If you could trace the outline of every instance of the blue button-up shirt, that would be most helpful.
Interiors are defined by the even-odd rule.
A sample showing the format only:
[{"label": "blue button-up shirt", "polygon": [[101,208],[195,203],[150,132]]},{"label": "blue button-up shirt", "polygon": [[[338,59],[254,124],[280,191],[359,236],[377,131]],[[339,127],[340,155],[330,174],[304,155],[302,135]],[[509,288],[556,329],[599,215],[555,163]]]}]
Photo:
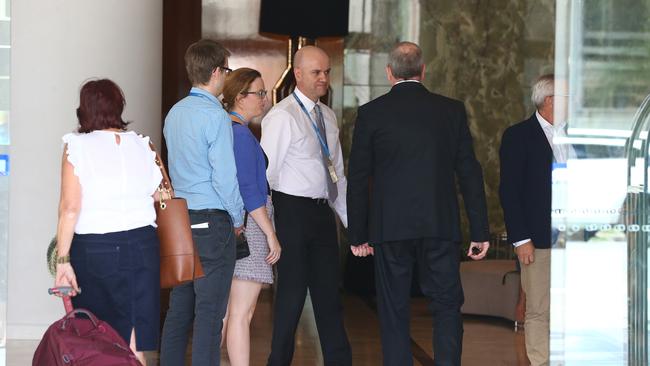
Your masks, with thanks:
[{"label": "blue button-up shirt", "polygon": [[235,227],[243,226],[243,203],[239,191],[233,145],[233,136],[230,118],[215,96],[204,90],[197,88],[192,88],[189,95],[174,105],[165,119],[164,134],[168,151],[169,173],[177,196],[187,199],[188,209],[222,209],[228,211]]}]

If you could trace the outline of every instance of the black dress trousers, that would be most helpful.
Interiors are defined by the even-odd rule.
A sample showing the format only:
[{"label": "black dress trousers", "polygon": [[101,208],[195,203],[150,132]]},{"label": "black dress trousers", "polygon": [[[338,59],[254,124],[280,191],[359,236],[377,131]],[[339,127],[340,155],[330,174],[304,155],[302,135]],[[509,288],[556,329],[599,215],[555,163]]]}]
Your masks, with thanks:
[{"label": "black dress trousers", "polygon": [[413,269],[417,269],[422,291],[429,301],[429,309],[433,315],[433,337],[434,365],[439,366],[460,366],[461,358],[463,329],[460,309],[464,301],[464,297],[459,273],[460,257],[460,248],[457,242],[425,238],[381,243],[374,246],[376,288],[378,309],[380,324],[384,366],[406,366],[413,365],[410,342],[410,293]]},{"label": "black dress trousers", "polygon": [[278,274],[274,310],[272,348],[268,362],[268,366],[290,366],[295,346],[295,333],[303,308],[308,288],[311,298],[325,365],[351,366],[351,350],[343,322],[343,314],[339,289],[339,252],[334,215],[326,200],[317,200],[289,195],[274,190],[271,197],[274,203],[276,231],[282,247],[282,255],[277,265]]}]

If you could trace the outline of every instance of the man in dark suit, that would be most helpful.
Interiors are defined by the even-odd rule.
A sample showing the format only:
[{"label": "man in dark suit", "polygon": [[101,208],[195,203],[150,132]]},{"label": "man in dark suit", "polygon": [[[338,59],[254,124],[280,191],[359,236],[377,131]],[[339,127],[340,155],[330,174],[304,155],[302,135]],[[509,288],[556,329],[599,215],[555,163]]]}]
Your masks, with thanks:
[{"label": "man in dark suit", "polygon": [[[551,230],[552,186],[552,166],[554,162],[562,164],[576,155],[570,145],[553,144],[553,138],[565,137],[566,95],[561,91],[555,93],[554,75],[548,74],[538,78],[532,89],[532,100],[538,110],[528,119],[509,127],[503,134],[500,151],[500,198],[505,220],[509,242],[513,244],[522,268],[521,273],[522,287],[526,295],[525,340],[528,358],[533,366],[548,365],[549,361],[550,271],[550,248],[555,240]],[[559,89],[563,89],[565,84],[558,84]]]},{"label": "man in dark suit", "polygon": [[[460,309],[464,299],[459,272],[461,237],[456,185],[458,180],[470,221],[471,243],[468,255],[475,260],[483,258],[488,250],[488,225],[482,171],[473,151],[472,138],[467,124],[465,108],[461,102],[431,93],[421,83],[425,70],[420,48],[415,43],[401,42],[391,51],[386,72],[392,87],[390,92],[360,107],[358,112],[349,164],[347,197],[350,241],[353,254],[359,256],[374,254],[378,309],[380,321],[384,365],[405,366],[413,364],[410,348],[409,305],[412,271],[416,263],[422,291],[428,297],[434,317],[434,356],[436,365],[460,365],[463,329]],[[472,248],[477,248],[478,252],[472,254]]]}]

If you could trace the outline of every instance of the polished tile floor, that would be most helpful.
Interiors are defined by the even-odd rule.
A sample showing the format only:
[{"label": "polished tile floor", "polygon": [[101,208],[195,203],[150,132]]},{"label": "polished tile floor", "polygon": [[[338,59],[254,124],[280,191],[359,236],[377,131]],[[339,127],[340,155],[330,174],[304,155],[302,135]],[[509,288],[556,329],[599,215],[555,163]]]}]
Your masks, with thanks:
[{"label": "polished tile floor", "polygon": [[[510,321],[494,318],[466,316],[464,320],[464,336],[462,365],[467,366],[515,366],[526,365],[523,332],[514,332]],[[353,352],[353,365],[370,366],[381,365],[382,360],[377,317],[375,311],[360,298],[353,295],[344,296],[345,320]],[[270,349],[272,299],[270,290],[265,290],[262,294],[252,324],[251,366],[264,365]],[[413,344],[414,364],[428,366],[432,364],[431,328],[432,320],[426,308],[426,301],[421,297],[412,300],[412,315],[411,324]],[[313,366],[322,365],[322,357],[312,311],[311,304],[307,301],[297,334],[296,348],[293,366]],[[37,345],[35,341],[10,341],[7,345],[7,365],[16,366],[31,365],[31,357]],[[148,354],[149,366],[157,365],[157,353]],[[228,365],[227,351],[223,350],[222,365]]]}]

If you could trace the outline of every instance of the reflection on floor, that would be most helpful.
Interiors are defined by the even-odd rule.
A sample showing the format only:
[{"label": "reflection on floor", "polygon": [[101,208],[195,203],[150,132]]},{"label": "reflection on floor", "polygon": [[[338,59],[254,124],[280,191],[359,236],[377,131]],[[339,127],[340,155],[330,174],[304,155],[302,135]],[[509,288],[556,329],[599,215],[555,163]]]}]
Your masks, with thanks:
[{"label": "reflection on floor", "polygon": [[[503,365],[514,366],[526,365],[523,332],[514,332],[511,322],[499,319],[469,316],[464,318],[463,366],[499,366]],[[377,314],[361,299],[350,294],[344,297],[345,321],[353,352],[353,364],[360,366],[374,366],[382,364]],[[252,324],[251,366],[265,365],[270,349],[272,296],[268,289],[262,293]],[[412,301],[411,333],[414,344],[415,365],[433,365],[431,339],[431,329],[432,319],[426,307],[426,301],[422,298],[417,298]],[[296,348],[293,365],[298,366],[322,365],[322,357],[311,306],[308,300],[302,316],[297,334]],[[38,342],[32,341],[8,341],[8,365],[14,366],[30,365],[32,355]],[[149,353],[149,366],[158,365],[156,353]],[[227,351],[223,350],[222,365],[228,365]]]}]

